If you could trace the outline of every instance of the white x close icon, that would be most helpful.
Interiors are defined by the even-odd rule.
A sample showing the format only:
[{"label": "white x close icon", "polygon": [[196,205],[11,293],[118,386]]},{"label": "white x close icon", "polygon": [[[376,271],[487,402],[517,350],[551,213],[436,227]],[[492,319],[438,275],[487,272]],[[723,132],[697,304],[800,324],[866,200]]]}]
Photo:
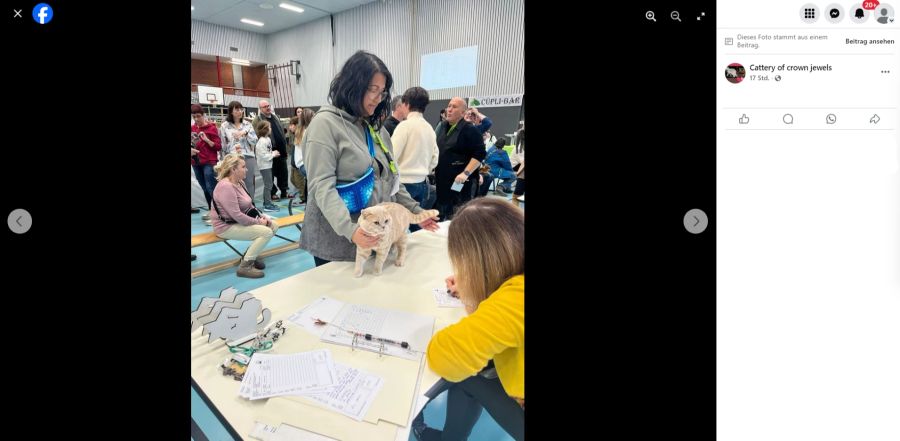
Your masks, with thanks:
[{"label": "white x close icon", "polygon": [[14,18],[19,17],[19,18],[23,17],[21,15],[22,10],[15,10],[14,8],[14,14],[15,12]]}]

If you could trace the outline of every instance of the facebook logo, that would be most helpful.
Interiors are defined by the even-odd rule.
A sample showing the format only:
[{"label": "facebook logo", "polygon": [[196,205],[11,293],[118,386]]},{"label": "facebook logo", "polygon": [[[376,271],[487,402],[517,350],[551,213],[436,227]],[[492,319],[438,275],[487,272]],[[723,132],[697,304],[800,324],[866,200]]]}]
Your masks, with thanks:
[{"label": "facebook logo", "polygon": [[43,25],[50,22],[53,16],[53,10],[49,5],[44,3],[40,3],[35,6],[32,13],[33,19],[38,23]]}]

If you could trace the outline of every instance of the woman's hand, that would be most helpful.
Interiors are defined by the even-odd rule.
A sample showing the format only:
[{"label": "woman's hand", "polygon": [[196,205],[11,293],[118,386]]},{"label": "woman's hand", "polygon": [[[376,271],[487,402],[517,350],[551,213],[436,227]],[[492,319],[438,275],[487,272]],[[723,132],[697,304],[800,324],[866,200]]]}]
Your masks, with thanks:
[{"label": "woman's hand", "polygon": [[380,237],[370,235],[361,228],[357,228],[357,230],[353,233],[352,240],[356,245],[365,249],[370,248],[374,248],[378,243]]},{"label": "woman's hand", "polygon": [[455,177],[454,182],[458,184],[463,184],[470,177],[461,172],[460,174],[459,174]]},{"label": "woman's hand", "polygon": [[[450,275],[445,280],[449,295],[456,298],[460,298],[456,282],[455,275]],[[468,302],[463,301],[464,308],[467,314],[473,314],[477,308],[477,304],[472,304]]]},{"label": "woman's hand", "polygon": [[456,284],[455,275],[451,275],[445,279],[446,285],[450,295],[455,298],[459,298],[458,289]]},{"label": "woman's hand", "polygon": [[280,151],[276,150],[275,149],[272,153],[273,158],[279,157],[281,156]]},{"label": "woman's hand", "polygon": [[433,232],[438,230],[439,228],[437,221],[439,218],[435,217],[431,218],[425,220],[417,225],[421,228]]}]

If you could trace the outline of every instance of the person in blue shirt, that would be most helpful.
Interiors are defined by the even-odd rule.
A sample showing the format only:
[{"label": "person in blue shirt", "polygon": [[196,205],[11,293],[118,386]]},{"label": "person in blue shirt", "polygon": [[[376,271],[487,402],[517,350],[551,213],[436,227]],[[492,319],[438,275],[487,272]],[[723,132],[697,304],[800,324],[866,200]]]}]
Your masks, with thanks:
[{"label": "person in blue shirt", "polygon": [[472,107],[467,110],[465,114],[464,119],[469,122],[478,129],[479,133],[483,135],[487,131],[489,130],[492,125],[492,122],[490,118],[479,112],[477,108]]},{"label": "person in blue shirt", "polygon": [[492,181],[496,178],[502,179],[495,190],[499,194],[504,195],[512,191],[512,186],[516,179],[516,175],[507,152],[503,149],[508,140],[502,137],[497,139],[496,143],[487,151],[487,155],[484,162],[490,167],[490,171],[483,175],[483,182],[479,190],[479,196],[486,196]]}]

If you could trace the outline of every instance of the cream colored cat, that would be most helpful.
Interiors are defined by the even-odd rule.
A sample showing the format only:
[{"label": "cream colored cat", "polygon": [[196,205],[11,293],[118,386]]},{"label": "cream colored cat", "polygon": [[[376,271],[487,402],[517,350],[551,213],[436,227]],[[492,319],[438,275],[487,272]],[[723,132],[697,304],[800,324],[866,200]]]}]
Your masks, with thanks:
[{"label": "cream colored cat", "polygon": [[406,251],[407,237],[406,232],[410,224],[417,224],[427,219],[438,216],[439,212],[435,210],[425,210],[418,214],[414,214],[401,205],[393,202],[385,202],[375,206],[363,209],[358,220],[358,226],[370,235],[379,236],[379,240],[375,248],[364,248],[357,246],[355,277],[363,276],[365,262],[370,257],[373,249],[376,253],[374,265],[374,275],[380,275],[385,261],[392,247],[396,246],[398,252],[395,265],[402,267]]}]

